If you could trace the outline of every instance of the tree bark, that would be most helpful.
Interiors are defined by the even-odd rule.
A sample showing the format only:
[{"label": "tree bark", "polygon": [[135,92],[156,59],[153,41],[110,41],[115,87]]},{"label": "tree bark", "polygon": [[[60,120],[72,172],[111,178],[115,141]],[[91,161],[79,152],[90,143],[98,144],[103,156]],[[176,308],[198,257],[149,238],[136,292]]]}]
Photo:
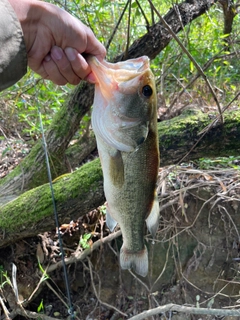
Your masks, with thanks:
[{"label": "tree bark", "polygon": [[228,36],[225,38],[224,38],[226,50],[229,50],[231,45],[230,36],[230,35],[232,32],[232,28],[234,19],[237,14],[237,9],[235,4],[230,0],[219,0],[219,2],[221,5],[223,10],[224,20],[224,27],[223,34]]},{"label": "tree bark", "polygon": [[[74,90],[68,101],[63,106],[55,118],[46,135],[46,139],[48,147],[48,153],[50,158],[51,168],[53,178],[70,171],[66,162],[65,151],[72,137],[78,128],[83,115],[90,110],[93,100],[94,87],[88,83],[83,83]],[[42,142],[40,140],[29,154],[13,172],[6,176],[0,183],[0,205],[7,199],[12,200],[25,191],[43,184],[48,181]],[[152,59],[168,45],[172,37],[162,25],[160,22],[150,27],[148,32],[141,38],[134,42],[128,51],[127,58],[134,58],[143,55],[147,55]],[[176,5],[166,14],[165,19],[175,33],[181,31],[184,26],[204,13],[214,4],[214,0],[192,0]],[[113,60],[118,61],[126,59],[125,52]],[[179,15],[182,17],[180,22]]]},{"label": "tree bark", "polygon": [[[226,113],[224,124],[216,123],[207,133],[203,135],[201,140],[190,153],[188,153],[201,137],[198,133],[213,122],[207,115],[197,111],[187,111],[180,116],[166,121],[158,123],[160,144],[161,162],[161,166],[177,163],[187,154],[184,161],[192,160],[207,156],[218,156],[239,155],[240,147],[240,111],[234,111]],[[52,202],[49,185],[46,184],[26,192],[13,201],[0,208],[0,247],[5,246],[22,238],[36,235],[41,232],[54,229],[55,225]],[[58,180],[53,184],[60,223],[68,223],[72,220],[76,219],[93,209],[104,203],[103,180],[99,159],[97,159],[76,170],[73,174],[66,175]]]}]

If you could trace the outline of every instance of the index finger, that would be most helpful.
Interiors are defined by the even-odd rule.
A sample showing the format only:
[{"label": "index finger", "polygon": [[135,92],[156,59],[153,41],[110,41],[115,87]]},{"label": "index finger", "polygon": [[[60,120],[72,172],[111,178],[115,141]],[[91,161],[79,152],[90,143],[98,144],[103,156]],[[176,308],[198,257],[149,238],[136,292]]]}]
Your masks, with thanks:
[{"label": "index finger", "polygon": [[85,79],[87,76],[91,71],[90,67],[85,59],[76,49],[70,47],[66,47],[64,51],[68,59],[71,64],[73,70],[76,75],[82,79]]},{"label": "index finger", "polygon": [[[105,58],[106,54],[106,50],[104,46],[101,43],[95,36],[90,28],[87,27],[86,32],[86,47],[84,51],[84,53],[94,55],[95,56],[101,61]],[[81,53],[83,53],[83,52],[78,51]],[[76,48],[77,50],[79,49],[77,48]]]}]

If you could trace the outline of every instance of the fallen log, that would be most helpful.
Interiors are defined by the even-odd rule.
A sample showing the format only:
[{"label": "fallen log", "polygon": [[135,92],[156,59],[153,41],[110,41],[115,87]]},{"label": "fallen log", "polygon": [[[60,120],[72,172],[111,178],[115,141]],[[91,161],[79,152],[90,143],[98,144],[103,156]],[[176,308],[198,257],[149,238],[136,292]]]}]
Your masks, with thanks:
[{"label": "fallen log", "polygon": [[[213,122],[206,113],[188,111],[180,116],[167,121],[158,123],[160,143],[161,161],[161,166],[177,163],[187,154],[183,161],[188,161],[196,159],[200,157],[238,155],[240,150],[240,111],[234,111],[228,112],[225,116],[225,120],[224,125],[218,122],[202,137],[197,134]],[[0,248],[20,239],[36,235],[41,232],[51,230],[55,228],[55,222],[53,212],[52,201],[49,184],[44,184],[21,195],[16,199],[8,203],[0,208]],[[93,209],[104,203],[103,180],[99,159],[86,164],[71,174],[64,175],[58,179],[53,185],[59,218],[59,223],[69,223],[71,220],[76,219]],[[191,150],[194,145],[196,145],[192,151]]]}]

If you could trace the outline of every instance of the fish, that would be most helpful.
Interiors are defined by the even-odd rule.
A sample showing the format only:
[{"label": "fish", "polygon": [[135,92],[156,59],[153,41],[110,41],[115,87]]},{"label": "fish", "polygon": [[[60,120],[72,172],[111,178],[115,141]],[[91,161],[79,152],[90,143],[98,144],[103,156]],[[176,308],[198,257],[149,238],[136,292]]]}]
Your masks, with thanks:
[{"label": "fish", "polygon": [[145,222],[151,235],[155,237],[159,224],[159,203],[156,188],[160,157],[157,127],[157,102],[155,82],[150,66],[149,58],[145,56],[115,63],[110,63],[105,60],[100,61],[94,56],[90,56],[87,60],[95,79],[95,89],[93,106],[91,118],[92,127],[96,137],[97,145],[103,173],[104,191],[107,203],[106,208],[106,223],[111,232],[119,225],[122,232],[123,243],[120,252],[120,265],[122,269],[131,269],[144,278],[148,273],[148,251],[144,242],[145,232]]}]

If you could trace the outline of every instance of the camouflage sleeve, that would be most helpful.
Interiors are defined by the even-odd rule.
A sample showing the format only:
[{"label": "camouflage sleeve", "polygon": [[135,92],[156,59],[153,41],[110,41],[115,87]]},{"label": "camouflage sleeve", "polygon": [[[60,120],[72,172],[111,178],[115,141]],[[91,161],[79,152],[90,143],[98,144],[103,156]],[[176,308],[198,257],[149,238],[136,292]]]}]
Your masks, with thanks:
[{"label": "camouflage sleeve", "polygon": [[12,85],[16,82],[26,73],[27,69],[27,55],[23,36],[21,27],[13,9],[8,0],[0,0],[0,91]]}]

